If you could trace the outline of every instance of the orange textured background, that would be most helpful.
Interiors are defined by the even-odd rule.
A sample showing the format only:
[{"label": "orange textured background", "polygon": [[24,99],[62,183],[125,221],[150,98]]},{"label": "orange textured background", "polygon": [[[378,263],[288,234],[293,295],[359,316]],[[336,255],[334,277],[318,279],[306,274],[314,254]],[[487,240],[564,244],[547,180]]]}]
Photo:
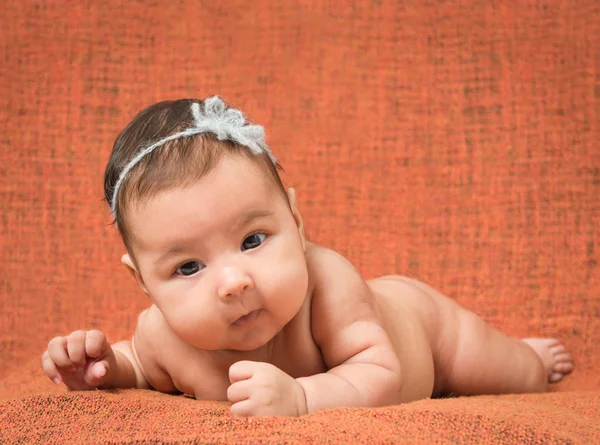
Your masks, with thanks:
[{"label": "orange textured background", "polygon": [[123,249],[102,198],[103,171],[116,135],[138,110],[158,100],[219,94],[266,128],[268,141],[285,168],[284,183],[296,187],[309,237],[346,255],[366,277],[394,273],[415,277],[432,285],[511,335],[559,336],[572,351],[578,368],[559,390],[600,390],[600,274],[598,262],[600,247],[600,3],[594,0],[450,1],[348,2],[263,0],[143,2],[107,1],[0,1],[0,399],[59,390],[44,379],[38,360],[50,337],[80,328],[100,328],[114,341],[131,334],[138,313],[149,303],[118,262]]}]

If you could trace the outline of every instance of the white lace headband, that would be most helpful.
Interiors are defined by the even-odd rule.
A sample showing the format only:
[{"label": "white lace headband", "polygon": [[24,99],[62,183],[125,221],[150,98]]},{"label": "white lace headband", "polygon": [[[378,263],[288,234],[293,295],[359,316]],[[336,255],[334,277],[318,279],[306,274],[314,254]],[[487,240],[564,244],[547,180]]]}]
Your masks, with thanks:
[{"label": "white lace headband", "polygon": [[112,214],[116,217],[116,206],[119,189],[129,173],[145,156],[166,143],[179,138],[186,137],[202,133],[212,133],[220,140],[230,140],[249,148],[253,154],[267,153],[272,162],[276,165],[276,159],[266,143],[264,130],[262,126],[248,124],[241,111],[234,108],[228,108],[222,99],[216,95],[204,101],[204,111],[200,111],[200,104],[196,102],[192,103],[191,108],[194,119],[194,126],[164,138],[139,151],[137,155],[123,168],[115,185],[110,205]]}]

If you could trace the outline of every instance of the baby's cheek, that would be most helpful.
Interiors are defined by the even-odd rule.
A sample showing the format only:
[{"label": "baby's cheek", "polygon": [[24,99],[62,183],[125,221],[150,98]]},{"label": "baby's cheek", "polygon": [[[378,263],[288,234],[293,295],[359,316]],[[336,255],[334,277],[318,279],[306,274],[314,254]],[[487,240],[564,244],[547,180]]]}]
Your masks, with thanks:
[{"label": "baby's cheek", "polygon": [[274,289],[274,294],[288,304],[295,307],[299,305],[304,299],[306,295],[308,284],[308,274],[304,257],[293,257],[289,256],[286,260],[280,261],[274,270],[271,278]]},{"label": "baby's cheek", "polygon": [[172,311],[170,324],[177,335],[186,342],[196,347],[203,349],[213,349],[220,341],[220,334],[224,328],[218,324],[219,317],[213,312],[207,309],[195,307],[186,309],[180,308]]}]

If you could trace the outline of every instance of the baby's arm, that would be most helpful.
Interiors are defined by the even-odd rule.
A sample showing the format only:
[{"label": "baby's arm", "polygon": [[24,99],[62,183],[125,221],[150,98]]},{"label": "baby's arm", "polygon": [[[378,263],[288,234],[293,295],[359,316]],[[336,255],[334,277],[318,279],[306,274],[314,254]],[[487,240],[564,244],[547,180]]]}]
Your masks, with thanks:
[{"label": "baby's arm", "polygon": [[[57,383],[64,382],[69,389],[74,390],[125,388],[147,389],[152,387],[169,393],[173,388],[173,383],[159,367],[154,363],[152,342],[148,341],[152,337],[154,324],[146,318],[147,311],[143,311],[139,318],[134,341],[121,341],[111,346],[103,332],[97,330],[83,331],[76,331],[65,337],[54,337],[42,357],[42,365],[49,378]],[[143,367],[139,360],[142,356]],[[149,372],[144,370],[143,366],[148,368]]]},{"label": "baby's arm", "polygon": [[321,249],[308,266],[317,278],[312,304],[312,330],[314,339],[320,348],[329,371],[325,373],[297,379],[305,393],[308,412],[343,406],[379,406],[399,403],[402,383],[401,366],[379,316],[374,296],[365,282],[353,266],[342,256],[330,250]]},{"label": "baby's arm", "polygon": [[133,355],[130,341],[123,341],[111,346],[103,332],[96,330],[84,331],[78,330],[65,337],[60,336],[52,339],[42,357],[42,365],[48,377],[56,383],[64,382],[67,387],[72,390],[87,390],[97,388],[148,388],[148,384],[141,373]]},{"label": "baby's arm", "polygon": [[150,386],[142,371],[133,349],[133,341],[121,341],[111,346],[115,353],[117,364],[115,374],[108,373],[107,380],[100,388],[102,389],[119,388],[126,388],[149,389]]}]

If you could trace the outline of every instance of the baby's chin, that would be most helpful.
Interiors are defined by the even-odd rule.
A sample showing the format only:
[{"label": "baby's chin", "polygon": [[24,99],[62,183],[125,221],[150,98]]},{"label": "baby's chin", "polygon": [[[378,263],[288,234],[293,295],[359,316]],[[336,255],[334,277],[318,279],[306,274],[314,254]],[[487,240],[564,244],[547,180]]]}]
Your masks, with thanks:
[{"label": "baby's chin", "polygon": [[[264,347],[275,337],[278,331],[271,334],[262,332],[258,333],[251,333],[255,335],[245,335],[244,338],[225,338],[221,341],[214,342],[214,336],[212,341],[208,339],[205,341],[199,342],[189,338],[188,343],[199,349],[207,351],[228,351],[232,352],[236,351],[241,352],[248,352],[260,349]],[[237,335],[233,335],[232,337],[237,337]]]},{"label": "baby's chin", "polygon": [[238,351],[242,351],[247,352],[257,350],[262,348],[266,346],[275,336],[278,333],[276,332],[271,335],[264,335],[248,338],[241,340],[236,339],[231,341],[226,344],[224,348],[218,348],[223,350]]},{"label": "baby's chin", "polygon": [[193,345],[196,347],[203,350],[208,351],[215,351],[232,352],[249,352],[258,350],[266,346],[272,339],[272,337],[264,341],[244,342],[229,342],[221,344],[205,344]]}]

